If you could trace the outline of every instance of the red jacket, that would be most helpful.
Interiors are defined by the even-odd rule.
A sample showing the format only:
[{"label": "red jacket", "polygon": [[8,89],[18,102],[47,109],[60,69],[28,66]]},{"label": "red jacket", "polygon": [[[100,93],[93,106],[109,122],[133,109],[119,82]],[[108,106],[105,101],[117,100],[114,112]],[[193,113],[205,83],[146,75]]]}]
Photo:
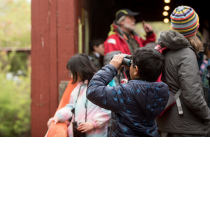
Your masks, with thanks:
[{"label": "red jacket", "polygon": [[[105,54],[106,54],[113,51],[121,51],[121,53],[132,55],[131,54],[128,44],[123,36],[122,30],[121,30],[119,26],[114,23],[111,26],[111,32],[110,32],[108,37],[104,43],[105,50]],[[142,47],[146,45],[147,43],[156,41],[156,36],[154,32],[148,36],[146,36],[146,40],[143,40],[137,33],[133,32],[134,39],[136,40],[140,47]]]}]

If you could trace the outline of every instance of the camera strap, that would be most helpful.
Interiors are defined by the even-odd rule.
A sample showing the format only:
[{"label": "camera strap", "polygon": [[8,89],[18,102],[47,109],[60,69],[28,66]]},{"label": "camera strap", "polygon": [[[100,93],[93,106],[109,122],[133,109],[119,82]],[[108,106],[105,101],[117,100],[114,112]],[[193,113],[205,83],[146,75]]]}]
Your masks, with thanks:
[{"label": "camera strap", "polygon": [[[77,102],[81,89],[82,86],[85,86],[85,84],[83,85],[81,85],[78,92],[76,101],[75,102],[75,108],[71,110],[73,111],[72,112],[74,116],[74,121],[75,123],[76,114],[75,116],[76,111],[76,106]],[[87,120],[87,103],[88,101],[86,97],[85,106],[85,110],[86,108],[85,115],[85,123]]]},{"label": "camera strap", "polygon": [[163,54],[163,51],[169,48],[165,47],[163,47],[158,44],[158,45],[155,46],[157,47],[153,48],[157,50],[162,54]]},{"label": "camera strap", "polygon": [[[175,95],[175,96],[169,94],[169,99],[165,109],[159,116],[161,116],[164,112],[172,106],[173,106],[174,103],[170,103],[172,104],[168,103],[171,102],[170,97],[170,96],[175,99],[177,106],[179,115],[183,115],[183,111],[181,103],[179,96],[181,95],[181,87],[176,94]],[[158,44],[154,49],[158,50],[162,55],[163,53],[163,51],[169,49],[166,47],[162,46]]]}]

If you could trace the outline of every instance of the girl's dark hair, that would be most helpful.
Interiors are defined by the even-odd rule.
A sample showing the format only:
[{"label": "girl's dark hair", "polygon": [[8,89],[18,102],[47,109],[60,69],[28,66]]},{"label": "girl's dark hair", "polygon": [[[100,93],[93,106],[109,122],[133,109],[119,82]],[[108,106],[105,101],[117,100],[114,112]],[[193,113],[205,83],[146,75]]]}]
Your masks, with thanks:
[{"label": "girl's dark hair", "polygon": [[88,84],[91,79],[92,79],[93,75],[97,72],[97,70],[86,54],[82,53],[78,54],[76,54],[72,57],[71,57],[67,63],[67,69],[70,70],[73,75],[73,79],[72,84],[75,84],[77,81],[77,75],[79,75],[83,83],[86,80],[88,80]]}]

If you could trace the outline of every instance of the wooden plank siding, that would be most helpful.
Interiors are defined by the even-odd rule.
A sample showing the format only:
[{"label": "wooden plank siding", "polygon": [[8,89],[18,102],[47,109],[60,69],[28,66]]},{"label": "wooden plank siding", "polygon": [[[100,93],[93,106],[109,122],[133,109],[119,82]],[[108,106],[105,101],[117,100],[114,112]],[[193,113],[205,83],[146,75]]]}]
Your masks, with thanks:
[{"label": "wooden plank siding", "polygon": [[50,69],[49,74],[49,91],[50,101],[49,106],[50,108],[49,113],[50,117],[53,117],[58,105],[58,88],[57,88],[59,84],[58,83],[58,75],[57,68],[58,70],[57,49],[57,1],[54,0],[49,2],[49,11],[48,16],[50,35],[50,53],[49,51],[50,56],[49,65]]},{"label": "wooden plank siding", "polygon": [[69,81],[69,73],[66,69],[66,63],[74,54],[78,52],[78,19],[81,15],[82,7],[84,7],[84,0],[50,0],[46,1],[40,0],[32,0],[32,52],[31,57],[32,65],[32,73],[31,96],[32,100],[31,107],[31,136],[36,137],[40,137],[45,135],[47,131],[47,122],[50,117],[53,117],[58,106],[58,91],[60,81]]},{"label": "wooden plank siding", "polygon": [[46,130],[46,123],[49,118],[49,108],[50,100],[49,89],[50,57],[50,27],[48,19],[49,5],[49,1],[35,0],[37,1],[32,1],[32,85],[32,89],[31,93],[32,101],[31,107],[32,111],[31,122],[32,132],[32,136],[43,136]]},{"label": "wooden plank siding", "polygon": [[69,80],[69,73],[66,69],[66,64],[70,57],[71,57],[77,52],[77,48],[75,48],[75,33],[77,36],[77,28],[75,28],[75,6],[75,1],[71,0],[65,0],[59,1],[60,0],[57,1],[58,7],[57,31],[58,33],[57,41],[58,47],[57,45],[58,55],[58,81],[62,81]]}]

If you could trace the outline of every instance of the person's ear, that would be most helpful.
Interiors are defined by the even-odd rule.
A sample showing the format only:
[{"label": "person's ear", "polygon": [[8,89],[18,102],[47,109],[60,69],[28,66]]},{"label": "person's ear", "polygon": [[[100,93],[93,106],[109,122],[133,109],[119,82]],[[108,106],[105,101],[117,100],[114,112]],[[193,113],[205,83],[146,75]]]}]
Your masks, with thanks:
[{"label": "person's ear", "polygon": [[134,68],[135,70],[134,71],[134,75],[137,76],[138,74],[138,70],[139,72],[138,67],[136,64]]},{"label": "person's ear", "polygon": [[94,51],[97,51],[97,46],[95,44],[93,47]]}]

